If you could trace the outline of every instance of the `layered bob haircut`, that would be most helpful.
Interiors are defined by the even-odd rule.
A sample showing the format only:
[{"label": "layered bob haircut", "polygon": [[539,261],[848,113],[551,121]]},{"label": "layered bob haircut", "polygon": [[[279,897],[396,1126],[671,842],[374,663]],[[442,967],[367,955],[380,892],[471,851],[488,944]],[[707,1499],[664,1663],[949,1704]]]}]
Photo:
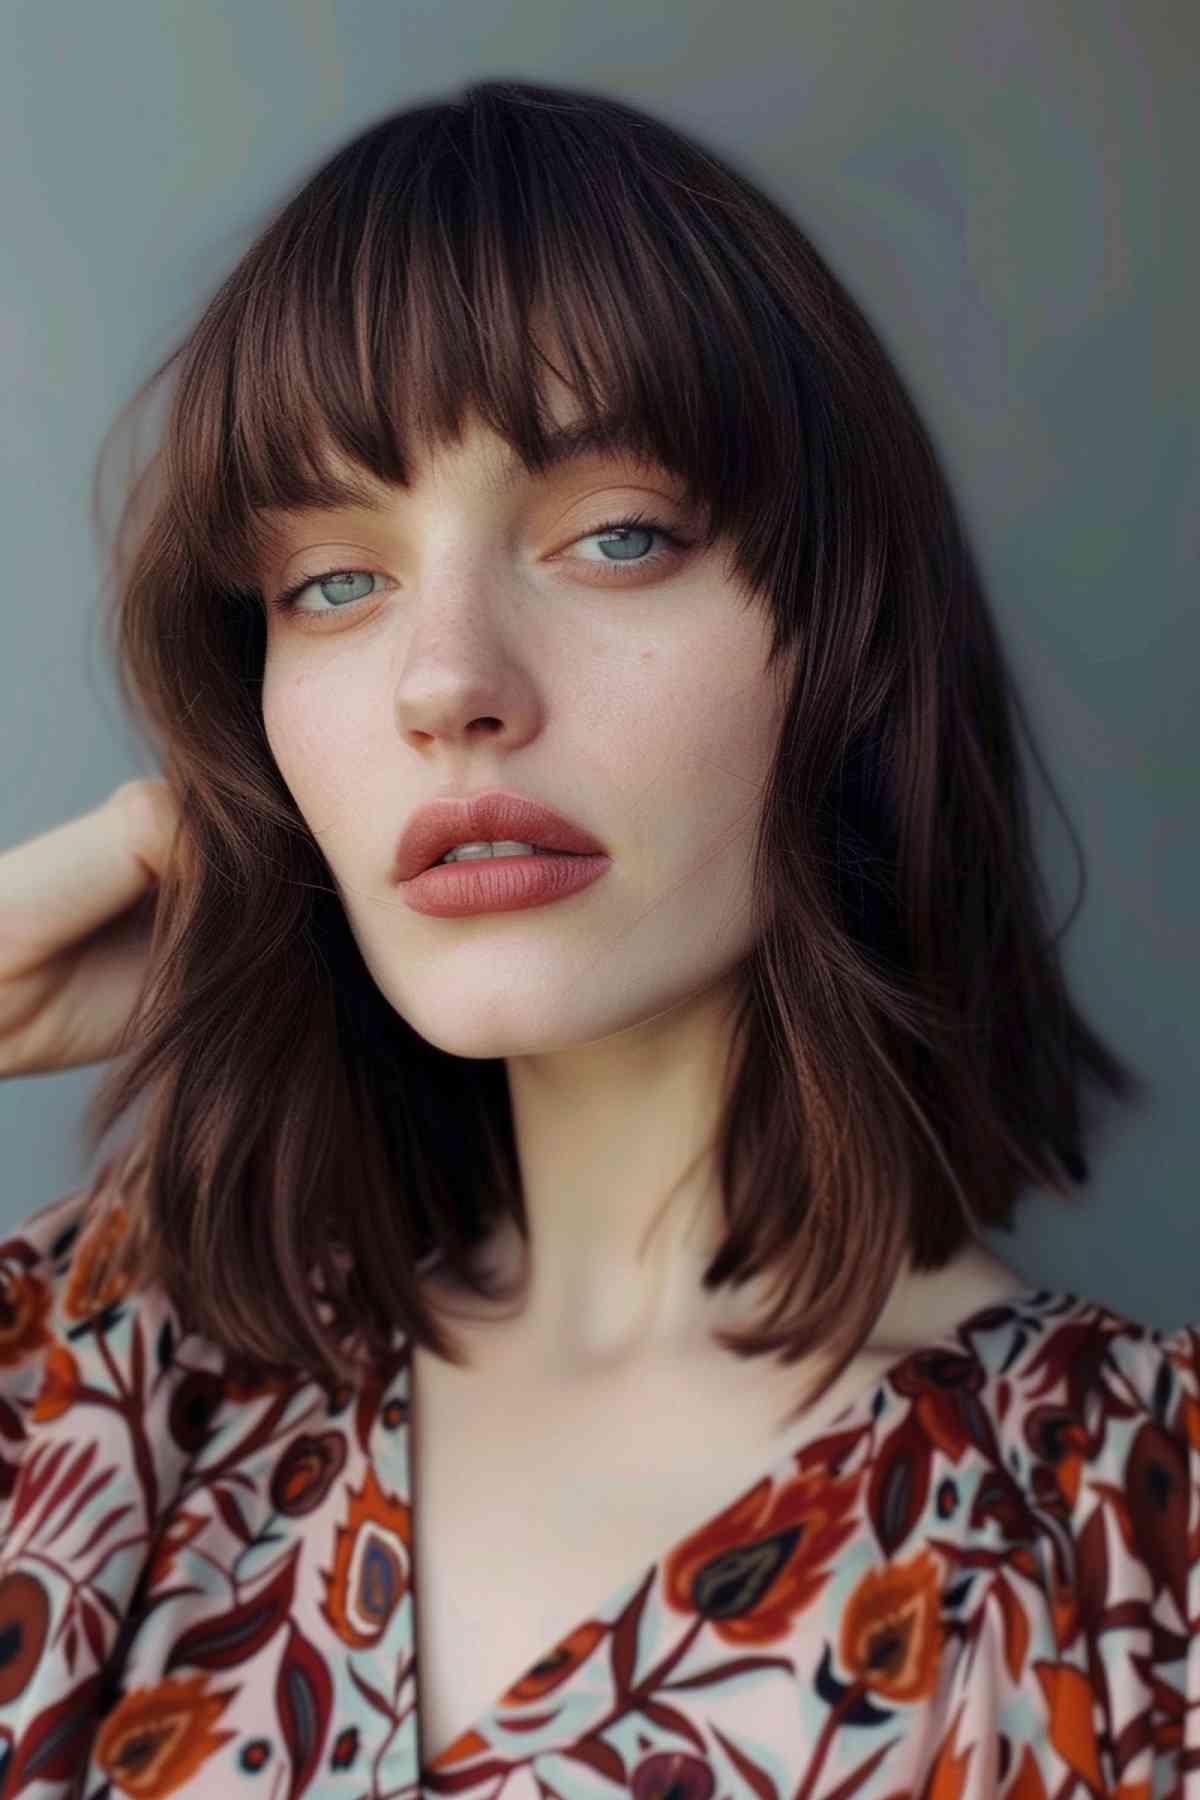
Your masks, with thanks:
[{"label": "layered bob haircut", "polygon": [[1009,1227],[1025,1190],[1087,1181],[1092,1096],[1139,1102],[1146,1085],[1091,1029],[1069,997],[1035,855],[1017,723],[1052,794],[936,453],[878,337],[797,224],[741,174],[680,132],[621,103],[585,92],[496,79],[381,119],[322,164],[268,222],[190,329],[119,415],[97,459],[95,509],[114,433],[166,383],[169,406],[145,466],[128,466],[106,563],[108,638],[123,696],[179,801],[180,833],[159,894],[142,1001],[82,1127],[90,1155],[136,1100],[141,1121],[88,1186],[107,1222],[95,1277],[161,1281],[182,1318],[263,1380],[294,1370],[332,1387],[358,1383],[395,1350],[399,1331],[460,1365],[468,1359],[428,1306],[418,1265],[435,1250],[476,1294],[496,1297],[469,1259],[492,1223],[509,1214],[527,1236],[504,1061],[457,1058],[424,1041],[382,996],[358,951],[325,859],[274,763],[261,716],[266,604],[256,581],[272,511],[352,501],[358,473],[404,488],[422,451],[458,439],[471,413],[497,431],[533,474],[548,465],[544,367],[568,381],[585,424],[608,429],[682,479],[750,604],[766,607],[790,695],[753,854],[754,948],[743,963],[717,1152],[727,1235],[704,1275],[707,1288],[767,1273],[771,1304],[753,1332],[720,1334],[732,1353],[829,1356],[816,1399],[869,1337],[904,1257],[935,1270],[979,1227]]}]

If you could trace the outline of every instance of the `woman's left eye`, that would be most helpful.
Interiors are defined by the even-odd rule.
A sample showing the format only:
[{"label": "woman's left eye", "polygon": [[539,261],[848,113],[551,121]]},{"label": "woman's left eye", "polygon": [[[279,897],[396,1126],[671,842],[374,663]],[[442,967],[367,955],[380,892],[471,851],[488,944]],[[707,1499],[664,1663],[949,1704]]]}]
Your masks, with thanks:
[{"label": "woman's left eye", "polygon": [[660,521],[640,513],[612,520],[594,528],[576,541],[583,542],[590,538],[611,537],[619,533],[632,534],[635,544],[639,538],[657,536],[664,538],[673,549],[669,552],[658,552],[646,557],[621,557],[615,562],[609,562],[606,566],[615,568],[627,563],[639,569],[666,560],[672,553],[688,547],[686,541]]},{"label": "woman's left eye", "polygon": [[[624,540],[617,543],[618,550],[630,552],[592,564],[618,573],[625,567],[641,570],[658,566],[689,546],[689,542],[660,520],[639,513],[610,520],[592,529],[574,541],[580,543],[593,539],[617,539],[619,533]],[[279,595],[273,603],[276,610],[283,612],[326,613],[330,611],[347,610],[355,602],[369,596],[377,574],[369,570],[341,568],[325,571],[315,576],[306,576]],[[340,603],[329,608],[300,608],[298,601],[308,588],[335,587]],[[641,555],[637,554],[640,541],[655,536],[663,538],[671,548]],[[347,587],[361,586],[364,581],[368,584],[364,591],[347,592]]]}]

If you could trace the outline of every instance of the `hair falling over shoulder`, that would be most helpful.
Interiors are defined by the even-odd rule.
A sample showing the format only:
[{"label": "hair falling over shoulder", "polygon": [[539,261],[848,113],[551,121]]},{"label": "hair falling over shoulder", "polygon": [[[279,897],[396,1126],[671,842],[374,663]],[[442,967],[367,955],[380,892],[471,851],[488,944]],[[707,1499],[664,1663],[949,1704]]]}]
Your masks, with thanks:
[{"label": "hair falling over shoulder", "polygon": [[383,117],[321,164],[272,216],[186,334],[122,410],[96,465],[95,509],[113,434],[163,386],[167,414],[145,466],[127,478],[108,557],[106,629],[123,696],[179,797],[180,840],[160,896],[149,975],[126,1044],[91,1101],[84,1124],[90,1153],[136,1100],[144,1108],[135,1136],[95,1174],[91,1195],[117,1194],[136,1225],[117,1247],[130,1272],[163,1283],[184,1318],[239,1359],[350,1382],[403,1331],[454,1362],[462,1357],[422,1299],[416,1265],[435,1248],[479,1292],[467,1258],[491,1219],[524,1216],[504,1064],[447,1055],[420,1037],[379,993],[351,934],[328,866],[275,766],[262,725],[264,601],[255,584],[269,510],[353,499],[354,471],[403,484],[420,449],[453,440],[474,412],[539,472],[546,424],[538,371],[551,340],[588,420],[618,421],[631,442],[683,477],[751,603],[770,608],[772,652],[790,694],[754,854],[755,949],[745,963],[718,1155],[728,1232],[705,1277],[710,1286],[771,1270],[776,1301],[756,1332],[724,1339],[738,1355],[835,1350],[830,1382],[866,1340],[906,1251],[917,1268],[939,1268],[976,1228],[1009,1226],[1025,1190],[1086,1182],[1090,1095],[1140,1101],[1146,1086],[1093,1031],[1070,999],[1035,855],[1017,726],[1052,794],[935,449],[879,339],[803,231],[746,177],[672,126],[589,92],[495,80]]}]

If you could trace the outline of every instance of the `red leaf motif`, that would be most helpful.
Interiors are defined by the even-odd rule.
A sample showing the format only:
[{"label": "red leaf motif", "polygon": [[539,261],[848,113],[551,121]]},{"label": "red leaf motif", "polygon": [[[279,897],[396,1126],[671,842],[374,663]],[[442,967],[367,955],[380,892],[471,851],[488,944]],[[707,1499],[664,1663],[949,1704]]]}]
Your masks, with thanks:
[{"label": "red leaf motif", "polygon": [[610,1780],[620,1792],[628,1787],[628,1772],[623,1760],[612,1746],[599,1738],[593,1736],[568,1747],[561,1753],[565,1758],[582,1764],[596,1774]]},{"label": "red leaf motif", "polygon": [[125,1502],[111,1509],[101,1518],[84,1544],[80,1546],[78,1553],[79,1558],[86,1556],[121,1517],[132,1510],[132,1502]]},{"label": "red leaf motif", "polygon": [[43,1493],[69,1449],[67,1440],[49,1446],[43,1439],[21,1466],[10,1516],[10,1533],[17,1526]]},{"label": "red leaf motif", "polygon": [[288,1640],[276,1681],[276,1708],[292,1764],[292,1777],[288,1792],[290,1800],[304,1791],[315,1774],[328,1729],[332,1700],[332,1681],[323,1657],[293,1624],[289,1629]]},{"label": "red leaf motif", "polygon": [[99,1614],[89,1600],[85,1596],[80,1603],[80,1615],[87,1640],[94,1659],[99,1664],[104,1662],[105,1654],[103,1626]]},{"label": "red leaf motif", "polygon": [[111,1478],[115,1472],[115,1465],[108,1465],[91,1478],[76,1498],[74,1503],[56,1527],[54,1531],[44,1542],[48,1545],[53,1544],[69,1528],[79,1513]]},{"label": "red leaf motif", "polygon": [[910,1412],[884,1441],[872,1470],[868,1488],[867,1509],[880,1544],[888,1556],[894,1556],[912,1532],[925,1509],[930,1485],[930,1448],[928,1440]]},{"label": "red leaf motif", "polygon": [[296,1563],[299,1552],[298,1543],[289,1554],[286,1563],[251,1599],[199,1623],[183,1633],[170,1650],[163,1672],[168,1674],[184,1662],[202,1668],[225,1669],[247,1660],[259,1651],[287,1621],[293,1601]]},{"label": "red leaf motif", "polygon": [[610,1657],[616,1692],[621,1699],[627,1695],[633,1676],[636,1660],[638,1633],[641,1617],[657,1572],[656,1568],[649,1571],[641,1586],[626,1605],[612,1630]]},{"label": "red leaf motif", "polygon": [[650,1697],[643,1697],[638,1708],[643,1715],[667,1733],[687,1738],[699,1755],[707,1757],[707,1750],[703,1736],[693,1723],[675,1709]]},{"label": "red leaf motif", "polygon": [[13,1797],[35,1782],[65,1782],[79,1775],[94,1731],[94,1710],[102,1677],[94,1673],[63,1697],[53,1702],[34,1717],[16,1749],[6,1774],[4,1795]]},{"label": "red leaf motif", "polygon": [[735,1679],[744,1673],[765,1669],[776,1670],[791,1673],[794,1665],[789,1658],[760,1655],[752,1655],[724,1660],[711,1668],[693,1676],[672,1679],[661,1684],[660,1691],[682,1691],[715,1686],[725,1681]]},{"label": "red leaf motif", "polygon": [[252,1543],[254,1535],[245,1518],[235,1496],[229,1493],[225,1488],[218,1486],[213,1490],[215,1502],[227,1527],[244,1544]]},{"label": "red leaf motif", "polygon": [[346,1670],[354,1685],[371,1706],[390,1722],[395,1722],[395,1711],[384,1695],[357,1672],[351,1662],[347,1662]]},{"label": "red leaf motif", "polygon": [[52,1513],[80,1482],[95,1457],[98,1448],[93,1440],[80,1448],[74,1460],[68,1466],[60,1481],[50,1494],[31,1529],[31,1537],[36,1538]]},{"label": "red leaf motif", "polygon": [[[825,1796],[825,1800],[847,1800],[861,1789],[898,1740],[893,1738],[876,1749],[858,1769],[854,1771],[842,1782]],[[912,1800],[908,1794],[897,1796],[897,1800]]]},{"label": "red leaf motif", "polygon": [[751,1761],[747,1755],[718,1728],[713,1726],[713,1734],[737,1769],[749,1789],[761,1800],[778,1800],[778,1789],[766,1772]]},{"label": "red leaf motif", "polygon": [[1079,1535],[1076,1563],[1076,1585],[1082,1622],[1089,1627],[1099,1627],[1104,1619],[1111,1588],[1107,1542],[1103,1509],[1097,1506]]}]

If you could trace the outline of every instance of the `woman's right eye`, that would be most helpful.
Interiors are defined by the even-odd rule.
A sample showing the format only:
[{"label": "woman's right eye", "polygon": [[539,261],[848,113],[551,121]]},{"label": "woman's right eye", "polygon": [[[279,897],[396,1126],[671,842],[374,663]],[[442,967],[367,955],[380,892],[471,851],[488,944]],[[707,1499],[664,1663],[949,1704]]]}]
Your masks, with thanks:
[{"label": "woman's right eye", "polygon": [[[364,593],[349,591],[352,584],[364,581],[373,582],[376,578],[372,571],[335,568],[313,576],[306,576],[279,595],[274,603],[277,610],[284,612],[307,610],[322,612],[329,610],[335,611],[365,597]],[[334,593],[324,596],[335,603],[329,608],[300,609],[296,604],[300,596],[311,587],[333,587]]]}]

